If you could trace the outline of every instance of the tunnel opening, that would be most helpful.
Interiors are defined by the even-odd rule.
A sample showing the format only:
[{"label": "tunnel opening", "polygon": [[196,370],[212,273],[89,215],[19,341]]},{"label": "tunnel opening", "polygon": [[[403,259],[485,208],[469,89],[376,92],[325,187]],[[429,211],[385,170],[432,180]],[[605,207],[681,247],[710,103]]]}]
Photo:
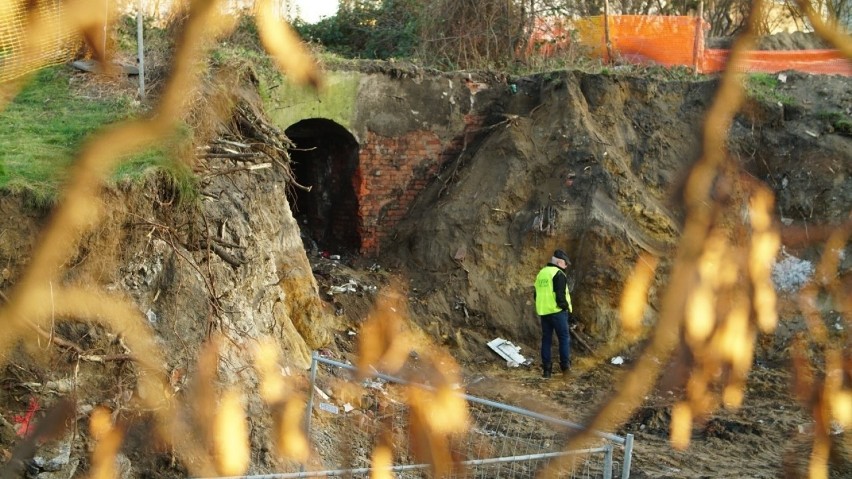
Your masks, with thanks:
[{"label": "tunnel opening", "polygon": [[334,253],[351,253],[360,250],[361,240],[358,199],[356,193],[355,176],[358,165],[359,146],[353,135],[342,126],[328,119],[306,119],[292,125],[284,131],[296,146],[290,152],[293,170],[297,183],[310,189],[295,188],[295,201],[290,202],[294,216],[299,224],[306,247]]}]

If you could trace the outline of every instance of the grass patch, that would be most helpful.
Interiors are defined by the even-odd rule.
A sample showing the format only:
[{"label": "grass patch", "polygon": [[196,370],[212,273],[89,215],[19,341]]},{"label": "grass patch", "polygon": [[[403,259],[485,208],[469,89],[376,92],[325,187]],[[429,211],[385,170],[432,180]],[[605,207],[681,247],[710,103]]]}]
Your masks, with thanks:
[{"label": "grass patch", "polygon": [[[67,67],[58,66],[38,71],[30,82],[0,114],[0,150],[3,160],[0,164],[0,190],[25,194],[35,206],[48,206],[54,203],[81,146],[89,136],[103,126],[142,114],[129,95],[121,94],[97,99],[83,98],[75,94],[69,86],[70,74]],[[189,134],[185,132],[162,146],[136,154],[120,165],[114,176],[113,181],[133,181],[150,173],[153,168],[184,176],[171,156],[177,145],[189,140]]]},{"label": "grass patch", "polygon": [[852,138],[852,121],[848,118],[844,118],[833,123],[833,126],[836,131],[841,134]]},{"label": "grass patch", "polygon": [[184,150],[191,144],[191,131],[185,126],[178,129],[177,133],[164,141],[163,146],[134,155],[120,163],[113,174],[113,180],[118,183],[142,184],[154,175],[161,175],[166,182],[165,186],[173,191],[176,200],[181,203],[191,203],[199,198],[199,191],[198,178],[189,166],[184,162],[177,160],[179,156],[176,152]]},{"label": "grass patch", "polygon": [[852,118],[840,111],[832,110],[822,110],[816,113],[817,118],[830,124],[833,130],[842,135],[847,136],[852,136]]},{"label": "grass patch", "polygon": [[791,106],[795,104],[795,99],[791,96],[778,91],[777,88],[780,82],[774,74],[764,73],[755,73],[747,75],[745,84],[746,92],[749,97],[759,102],[779,103],[786,106]]}]

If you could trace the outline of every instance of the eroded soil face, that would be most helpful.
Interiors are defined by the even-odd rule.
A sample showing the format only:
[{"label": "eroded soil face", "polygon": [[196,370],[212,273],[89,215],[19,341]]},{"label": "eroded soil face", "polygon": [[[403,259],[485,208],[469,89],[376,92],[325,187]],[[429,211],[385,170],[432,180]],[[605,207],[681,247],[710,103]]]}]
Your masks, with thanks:
[{"label": "eroded soil face", "polygon": [[[611,77],[568,72],[517,80],[519,98],[507,98],[500,119],[469,155],[463,156],[423,195],[379,258],[350,260],[350,267],[333,266],[334,273],[320,275],[320,287],[354,281],[375,285],[405,285],[414,324],[450,350],[462,364],[472,393],[582,422],[593,415],[630,372],[643,347],[628,344],[620,332],[617,309],[623,285],[640,251],[663,258],[650,294],[649,324],[653,323],[683,223],[682,185],[688,167],[699,157],[702,122],[714,98],[717,81],[674,82],[635,77]],[[767,185],[776,195],[775,218],[781,230],[783,247],[777,261],[791,258],[816,265],[824,253],[827,236],[849,220],[852,209],[852,141],[842,120],[852,114],[852,89],[848,78],[787,73],[773,76],[778,85],[769,96],[753,90],[732,124],[727,145],[736,182]],[[796,401],[791,389],[790,352],[796,335],[810,335],[797,304],[796,290],[787,283],[779,296],[780,323],[773,334],[759,336],[742,408],[718,411],[696,421],[688,450],[672,450],[669,439],[671,405],[683,397],[685,373],[676,356],[638,410],[615,432],[634,434],[638,443],[633,477],[794,477],[805,473],[810,451],[812,413]],[[576,369],[565,380],[541,381],[538,366],[538,324],[532,309],[531,279],[556,247],[568,250],[573,262],[570,274],[577,330],[589,347],[573,340]],[[484,343],[498,337],[509,338],[537,363],[529,368],[509,369]],[[820,299],[820,312],[834,341],[844,344],[848,324],[840,317],[838,301],[826,295]],[[848,433],[837,431],[831,462],[831,478],[850,474]],[[362,293],[333,296],[339,315],[361,315],[372,294]],[[839,257],[836,284],[849,284],[852,262],[848,241]],[[352,339],[339,333],[337,345],[345,351],[352,347]],[[821,365],[821,348],[813,345],[808,355]],[[627,360],[620,367],[608,363],[617,355]],[[733,207],[732,222],[740,216]]]}]

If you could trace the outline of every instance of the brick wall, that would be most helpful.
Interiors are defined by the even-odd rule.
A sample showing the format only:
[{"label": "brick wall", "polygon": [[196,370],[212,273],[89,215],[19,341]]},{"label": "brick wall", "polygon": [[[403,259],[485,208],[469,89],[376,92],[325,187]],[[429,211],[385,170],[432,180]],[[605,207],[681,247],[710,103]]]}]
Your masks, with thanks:
[{"label": "brick wall", "polygon": [[426,130],[411,131],[400,137],[383,137],[369,131],[362,143],[359,155],[359,165],[352,180],[359,204],[361,251],[366,254],[378,254],[382,242],[391,230],[407,213],[413,201],[435,177],[442,165],[455,158],[480,130],[484,117],[468,114],[465,118],[465,128],[463,133],[447,141],[442,141],[436,133]]}]

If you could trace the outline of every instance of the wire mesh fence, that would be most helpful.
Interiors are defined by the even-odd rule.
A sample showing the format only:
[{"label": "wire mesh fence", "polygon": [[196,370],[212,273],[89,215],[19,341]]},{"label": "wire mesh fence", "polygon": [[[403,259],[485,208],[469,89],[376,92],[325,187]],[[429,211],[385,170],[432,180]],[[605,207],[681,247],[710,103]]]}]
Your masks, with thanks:
[{"label": "wire mesh fence", "polygon": [[[78,47],[81,38],[78,33],[69,29],[69,23],[63,20],[67,13],[61,0],[36,0],[31,2],[15,0],[0,2],[0,83],[17,78],[40,68],[70,60]],[[25,35],[27,24],[37,20],[42,27],[39,35]]]},{"label": "wire mesh fence", "polygon": [[[277,474],[269,477],[371,477],[371,450],[382,435],[392,434],[393,456],[391,469],[398,478],[430,477],[434,475],[429,464],[419,463],[414,453],[409,421],[409,412],[403,389],[407,387],[430,388],[426,385],[408,383],[401,379],[375,372],[370,379],[355,381],[355,367],[314,354],[311,372],[311,392],[306,420],[308,432],[313,447],[323,458],[324,469]],[[440,477],[463,478],[534,478],[547,466],[550,477],[571,478],[629,478],[633,443],[632,436],[623,437],[597,431],[595,443],[586,449],[565,451],[563,447],[569,434],[583,427],[579,424],[489,400],[460,393],[468,404],[470,426],[465,433],[452,436],[449,441],[453,464],[452,472]]]}]

